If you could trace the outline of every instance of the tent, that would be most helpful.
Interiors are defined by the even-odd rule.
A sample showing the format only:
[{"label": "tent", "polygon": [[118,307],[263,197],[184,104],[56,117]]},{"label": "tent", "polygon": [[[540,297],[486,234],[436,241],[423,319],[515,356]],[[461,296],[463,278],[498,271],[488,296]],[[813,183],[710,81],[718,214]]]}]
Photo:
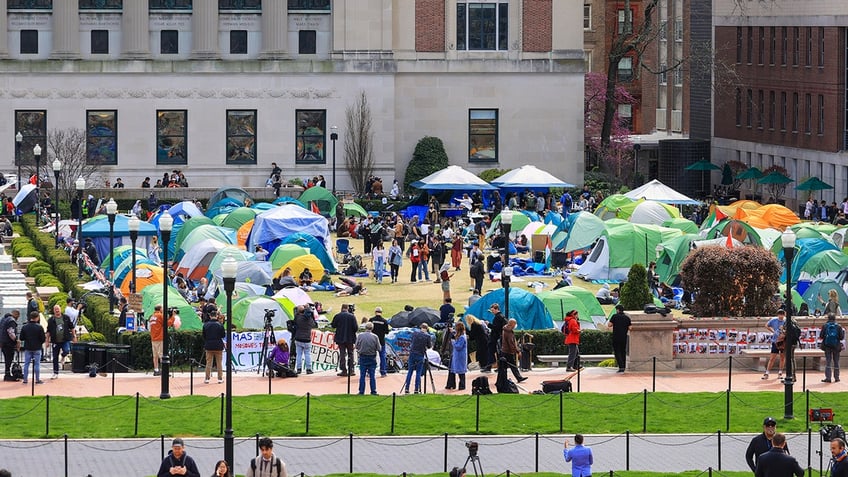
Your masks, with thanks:
[{"label": "tent", "polygon": [[238,262],[253,261],[255,257],[253,253],[240,249],[232,245],[227,245],[226,247],[218,251],[214,257],[208,265],[208,271],[207,276],[213,275],[215,271],[219,271],[221,269],[221,265],[224,259],[231,257]]},{"label": "tent", "polygon": [[337,266],[330,252],[328,252],[327,247],[314,237],[304,233],[295,233],[282,240],[281,244],[296,244],[309,250],[309,252],[317,257],[328,272],[333,273],[337,272]]},{"label": "tent", "polygon": [[[265,261],[243,261],[237,263],[236,281],[248,283],[261,286],[266,286],[272,283],[273,272],[270,263]],[[222,283],[222,272],[220,267],[212,271],[213,278],[218,283]]]},{"label": "tent", "polygon": [[[132,262],[131,257],[120,262],[116,262],[114,277],[114,284],[122,283],[125,278],[129,275],[131,275],[132,269]],[[146,265],[161,266],[149,258],[142,258],[136,257],[136,268]],[[140,288],[138,288],[139,292]]]},{"label": "tent", "polygon": [[[568,286],[554,290],[542,292],[537,295],[554,318],[558,321],[562,321],[566,313],[573,309],[578,310],[580,321],[588,324],[583,328],[590,328],[594,329],[593,317],[605,318],[606,314],[593,293],[579,286]],[[588,326],[589,322],[593,325]]]},{"label": "tent", "polygon": [[189,250],[188,249],[179,261],[176,271],[191,280],[198,280],[207,274],[209,266],[213,258],[222,250],[231,245],[214,239],[205,239],[193,245]]},{"label": "tent", "polygon": [[677,229],[682,231],[688,234],[697,234],[699,231],[698,225],[688,219],[680,217],[676,217],[665,221],[661,225],[664,227]]},{"label": "tent", "polygon": [[169,252],[172,257],[174,256],[173,251],[178,250],[185,239],[193,230],[203,225],[209,225],[216,226],[212,219],[205,216],[201,216],[192,218],[191,218],[182,223],[182,225],[178,231],[172,231],[170,244],[174,244],[169,248]]},{"label": "tent", "polygon": [[236,245],[242,247],[246,247],[249,236],[254,224],[255,220],[250,220],[237,229],[236,234]]},{"label": "tent", "polygon": [[220,224],[222,226],[234,229],[238,229],[245,223],[253,219],[257,215],[257,211],[251,208],[245,207],[240,207],[227,214]]},{"label": "tent", "polygon": [[844,290],[838,284],[834,279],[822,279],[812,283],[802,295],[803,299],[807,304],[812,315],[815,310],[824,310],[824,305],[829,299],[829,292],[834,289],[838,296],[840,308],[844,310],[848,310],[848,296]]},{"label": "tent", "polygon": [[656,248],[659,244],[682,234],[680,230],[665,228],[654,225],[634,224],[618,220],[609,220],[607,224],[607,228],[599,239],[587,259],[576,272],[578,276],[593,280],[601,279],[615,281],[621,281],[625,280],[630,267],[635,263],[640,263],[646,266],[656,258]]},{"label": "tent", "polygon": [[299,245],[290,243],[288,244],[283,244],[277,247],[268,259],[271,263],[274,270],[281,268],[286,263],[292,259],[299,256],[305,255],[310,253],[309,249],[303,247]]},{"label": "tent", "polygon": [[790,226],[799,223],[800,219],[790,209],[778,204],[769,204],[756,209],[752,209],[738,208],[734,213],[733,218],[743,221],[757,228],[773,228],[781,231]]},{"label": "tent", "polygon": [[[532,219],[526,215],[521,213],[513,212],[512,219],[511,231],[516,232],[522,230],[532,222]],[[498,214],[492,221],[487,232],[487,237],[492,236],[500,228],[501,218],[502,214]]]},{"label": "tent", "polygon": [[603,220],[589,212],[583,211],[568,214],[561,226],[562,230],[554,234],[552,241],[553,249],[568,252],[584,249],[590,247],[601,235],[605,231],[605,226]]},{"label": "tent", "polygon": [[[180,316],[181,324],[181,330],[194,330],[198,331],[202,329],[202,323],[196,311],[180,294],[175,287],[168,286],[168,308],[177,308]],[[155,305],[162,305],[163,290],[162,286],[149,286],[141,290],[142,300],[142,307],[146,317],[153,317]]]},{"label": "tent", "polygon": [[665,185],[658,180],[655,179],[623,195],[631,199],[637,200],[642,198],[664,203],[678,205],[699,205],[700,202],[682,194]]},{"label": "tent", "polygon": [[[108,271],[109,262],[112,257],[116,268],[126,259],[130,259],[132,252],[132,245],[121,245],[116,247],[109,253],[102,258],[102,267],[104,271]],[[147,259],[147,249],[136,247],[135,254],[137,259]]]},{"label": "tent", "polygon": [[[160,289],[164,280],[163,268],[150,263],[143,263],[136,266],[136,291],[141,292],[149,286],[154,286],[158,285]],[[115,283],[124,295],[129,295],[130,291],[130,287],[132,280],[132,274],[130,273],[123,277],[120,283],[116,278]]]},{"label": "tent", "polygon": [[[310,202],[314,202],[316,204],[322,215],[327,216],[334,215],[336,207],[339,201],[331,191],[321,186],[314,186],[305,190],[298,199],[302,203],[310,207]],[[288,205],[283,205],[284,208],[291,207]]]},{"label": "tent", "polygon": [[278,205],[282,204],[293,203],[302,207],[307,208],[306,204],[305,204],[299,200],[292,197],[286,196],[281,196],[276,199],[271,203],[274,205]]},{"label": "tent", "polygon": [[618,217],[619,209],[628,205],[634,202],[634,200],[621,194],[614,194],[605,198],[596,208],[594,212],[596,216],[600,217],[602,220],[606,220]]},{"label": "tent", "polygon": [[706,239],[711,239],[730,236],[734,239],[746,245],[764,246],[759,231],[747,223],[736,220],[724,219],[708,230],[705,236]]},{"label": "tent", "polygon": [[227,186],[217,189],[210,197],[208,203],[211,204],[215,204],[223,199],[232,199],[239,202],[243,205],[249,200],[252,200],[249,194],[243,189],[236,187]]},{"label": "tent", "polygon": [[[792,282],[797,283],[801,272],[806,263],[814,256],[820,253],[828,250],[837,252],[841,254],[841,252],[830,240],[814,238],[815,239],[800,239],[796,240],[796,250],[792,265]],[[780,243],[776,243],[772,250],[775,251],[778,259],[781,263],[785,263],[784,252]],[[786,282],[786,274],[784,269],[780,282]]]},{"label": "tent", "polygon": [[178,262],[186,253],[204,240],[212,239],[223,243],[232,245],[235,244],[235,231],[227,228],[209,225],[204,225],[195,229],[187,235],[175,252],[173,259]]},{"label": "tent", "polygon": [[[548,329],[553,328],[554,324],[550,313],[541,300],[535,295],[523,289],[511,287],[509,292],[510,312],[509,318],[515,318],[517,322],[517,329],[527,330],[538,329]],[[501,310],[505,312],[505,289],[500,288],[490,292],[483,296],[470,307],[466,308],[466,314],[470,314],[487,321],[491,322],[494,316],[488,311],[492,303],[498,303]]]},{"label": "tent", "polygon": [[27,213],[35,209],[38,201],[37,190],[36,186],[32,184],[24,184],[13,199],[13,205],[22,213]]},{"label": "tent", "polygon": [[164,205],[160,206],[160,211],[159,216],[163,211],[167,210],[172,217],[176,221],[180,220],[183,221],[193,217],[200,217],[204,215],[202,211],[197,206],[195,202],[186,200],[170,206]]},{"label": "tent", "polygon": [[632,223],[661,225],[665,221],[679,217],[679,211],[672,206],[659,202],[648,200],[644,200],[629,205],[622,208],[623,211],[629,209],[631,205],[633,206],[632,210],[628,219]]},{"label": "tent", "polygon": [[[86,238],[91,238],[100,258],[111,254],[112,246],[117,247],[124,245],[131,245],[128,225],[129,217],[119,213],[115,218],[113,229],[114,242],[110,245],[109,234],[109,225],[107,217],[103,214],[83,223],[82,236]],[[157,231],[153,225],[142,221],[139,225],[138,239],[136,245],[139,248],[146,250],[148,243],[148,238],[156,235]],[[104,265],[108,267],[108,262]]]},{"label": "tent", "polygon": [[348,217],[352,216],[367,217],[368,215],[367,211],[360,205],[354,202],[348,202],[343,205],[344,213]]},{"label": "tent", "polygon": [[285,298],[291,301],[296,306],[305,305],[314,303],[310,296],[303,289],[295,287],[290,287],[288,288],[284,288],[276,292],[273,296],[274,299]]},{"label": "tent", "polygon": [[256,211],[259,213],[262,211],[273,209],[276,205],[266,202],[258,202],[251,205],[250,208]]},{"label": "tent", "polygon": [[[237,300],[247,296],[266,296],[266,287],[244,282],[235,282],[233,301]],[[217,290],[221,296],[226,297],[223,283],[215,282],[217,286]],[[207,293],[207,298],[215,295],[216,288],[210,288]]]},{"label": "tent", "polygon": [[232,306],[232,317],[234,325],[238,328],[249,329],[264,329],[266,310],[274,310],[274,315],[271,320],[272,326],[276,329],[285,328],[286,321],[294,317],[289,316],[280,303],[272,298],[260,296],[247,296],[236,301]]},{"label": "tent", "polygon": [[551,224],[545,224],[541,222],[536,221],[532,222],[516,233],[517,238],[524,234],[528,240],[528,244],[533,235],[547,235],[552,236],[557,231],[557,227]]},{"label": "tent", "polygon": [[206,212],[206,216],[210,218],[220,214],[227,214],[240,207],[245,206],[245,203],[231,198],[224,198],[210,205]]},{"label": "tent", "polygon": [[821,278],[835,278],[841,270],[848,268],[848,257],[840,250],[827,250],[815,254],[806,261],[801,267],[801,272],[798,276],[800,280],[813,280]]},{"label": "tent", "polygon": [[551,174],[532,165],[525,165],[519,168],[514,169],[504,174],[491,182],[492,185],[502,189],[513,189],[520,190],[529,189],[572,188],[576,187],[575,185],[562,181]]},{"label": "tent", "polygon": [[414,188],[425,190],[462,190],[466,191],[473,190],[495,190],[496,187],[479,178],[479,177],[457,165],[451,165],[446,168],[438,171],[410,184]]},{"label": "tent", "polygon": [[284,238],[297,233],[305,234],[319,240],[326,250],[327,254],[331,255],[331,245],[327,220],[322,216],[297,206],[288,205],[275,208],[258,214],[254,220],[254,224],[249,238],[248,249],[253,251],[257,244],[272,253],[282,243]]},{"label": "tent", "polygon": [[656,272],[661,282],[674,286],[678,286],[679,280],[678,276],[681,264],[690,251],[692,242],[699,239],[699,235],[690,233],[682,235],[661,243],[662,250],[656,261],[657,265]]},{"label": "tent", "polygon": [[287,262],[275,272],[274,277],[280,277],[285,269],[291,269],[292,275],[296,282],[299,282],[299,277],[302,272],[308,268],[316,280],[320,280],[323,275],[323,266],[319,259],[314,255],[309,254],[296,257]]}]

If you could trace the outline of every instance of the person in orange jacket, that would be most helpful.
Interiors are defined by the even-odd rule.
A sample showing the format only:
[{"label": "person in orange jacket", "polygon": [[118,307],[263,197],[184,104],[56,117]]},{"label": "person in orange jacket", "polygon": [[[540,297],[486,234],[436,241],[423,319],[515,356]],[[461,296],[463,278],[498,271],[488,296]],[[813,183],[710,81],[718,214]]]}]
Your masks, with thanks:
[{"label": "person in orange jacket", "polygon": [[578,311],[572,310],[566,314],[564,323],[562,329],[564,336],[564,343],[568,348],[568,352],[567,371],[575,371],[582,368],[579,361],[580,325],[578,319]]}]

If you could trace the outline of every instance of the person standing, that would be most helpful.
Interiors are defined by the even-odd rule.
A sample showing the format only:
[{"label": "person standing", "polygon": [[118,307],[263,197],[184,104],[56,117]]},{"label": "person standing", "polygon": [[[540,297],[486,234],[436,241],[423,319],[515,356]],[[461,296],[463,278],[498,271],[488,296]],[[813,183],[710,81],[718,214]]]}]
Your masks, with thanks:
[{"label": "person standing", "polygon": [[518,383],[525,381],[528,378],[521,376],[518,369],[516,357],[519,351],[515,337],[514,330],[517,325],[517,321],[514,319],[509,319],[507,323],[503,328],[502,332],[501,347],[501,354],[504,359],[511,370]]},{"label": "person standing", "polygon": [[631,325],[631,320],[629,316],[624,313],[624,307],[618,304],[615,308],[617,312],[612,316],[606,326],[612,329],[612,344],[615,358],[618,368],[619,373],[625,372],[626,364],[626,353],[628,332]]},{"label": "person standing", "polygon": [[479,368],[482,372],[486,372],[486,368],[489,364],[488,355],[488,346],[489,328],[486,323],[481,321],[473,315],[466,314],[465,319],[468,338],[474,340],[476,347],[476,358]]},{"label": "person standing", "polygon": [[15,353],[19,351],[20,347],[20,343],[18,339],[18,320],[20,316],[20,311],[16,309],[4,316],[0,323],[0,348],[2,351],[5,367],[4,380],[10,382],[16,381],[11,374],[11,367]]},{"label": "person standing", "polygon": [[172,447],[168,454],[163,460],[156,477],[165,477],[179,475],[190,477],[200,477],[200,473],[194,460],[185,453],[184,444],[182,438],[175,438],[172,442]]},{"label": "person standing", "polygon": [[398,244],[398,240],[394,238],[388,252],[388,261],[390,268],[391,283],[396,283],[398,277],[399,269],[402,263],[403,253],[402,249]]},{"label": "person standing", "polygon": [[825,353],[826,362],[825,377],[822,382],[831,383],[831,375],[834,382],[840,382],[839,371],[839,362],[842,345],[842,341],[845,336],[844,330],[836,321],[836,315],[833,313],[828,313],[826,322],[822,327],[819,335],[822,339],[821,346]]},{"label": "person standing", "polygon": [[312,330],[317,328],[317,323],[314,317],[313,309],[301,305],[297,307],[294,321],[296,327],[293,338],[295,346],[296,357],[295,366],[297,374],[300,374],[305,367],[306,374],[313,374],[311,362],[311,350]]},{"label": "person standing", "polygon": [[[445,248],[438,234],[435,231],[431,238],[430,253],[432,271],[434,275],[438,275],[445,261]],[[441,277],[437,276],[435,282],[441,282]]]},{"label": "person standing", "polygon": [[574,437],[575,446],[569,450],[568,438],[564,440],[563,456],[566,462],[572,462],[572,477],[592,477],[591,467],[593,464],[593,456],[591,448],[583,445],[585,437],[581,434],[576,434]]},{"label": "person standing", "polygon": [[377,283],[382,284],[383,277],[385,270],[387,252],[384,247],[382,241],[376,241],[372,250],[372,267],[374,271],[375,279]]},{"label": "person standing", "polygon": [[[766,417],[763,422],[763,432],[754,437],[750,442],[746,450],[745,456],[747,464],[752,471],[756,471],[760,457],[774,446],[773,438],[776,436],[776,422],[774,418],[770,417]],[[788,445],[783,448],[788,454]]]},{"label": "person standing", "polygon": [[70,353],[70,343],[76,341],[76,336],[75,329],[69,317],[62,312],[62,309],[58,304],[53,306],[53,315],[48,319],[46,336],[48,345],[52,344],[53,370],[53,374],[51,379],[57,379],[59,375],[60,362]]},{"label": "person standing", "polygon": [[[451,359],[447,381],[446,389],[457,389],[461,391],[466,389],[465,380],[467,369],[467,362],[468,358],[467,351],[467,342],[468,338],[465,332],[465,326],[461,321],[455,324],[455,332],[451,341],[452,347]],[[456,385],[456,376],[458,376],[458,388]]]},{"label": "person standing", "polygon": [[503,329],[507,322],[506,318],[502,314],[498,303],[493,303],[488,310],[494,315],[493,320],[490,326],[490,332],[488,338],[488,343],[487,347],[488,351],[488,362],[487,367],[483,368],[483,372],[490,372],[493,364],[496,362],[500,344]]},{"label": "person standing", "polygon": [[411,239],[410,242],[410,246],[407,252],[407,257],[409,258],[411,265],[411,276],[410,281],[414,284],[417,280],[417,273],[421,258],[421,252],[418,243],[417,239]]},{"label": "person standing", "polygon": [[804,471],[795,458],[790,455],[786,449],[786,439],[784,434],[780,433],[775,433],[772,442],[773,446],[766,452],[762,454],[758,460],[755,472],[755,477],[790,477],[793,475],[800,477],[804,477]]},{"label": "person standing", "polygon": [[463,239],[461,234],[457,233],[454,237],[451,248],[451,255],[452,265],[456,271],[460,271],[463,252]]},{"label": "person standing", "polygon": [[23,384],[27,384],[29,377],[29,367],[31,362],[34,366],[35,380],[36,384],[43,384],[40,378],[40,365],[42,353],[42,348],[46,340],[44,330],[40,323],[40,317],[38,312],[32,312],[28,315],[29,321],[21,328],[20,338],[25,350],[23,371],[24,375]]},{"label": "person standing", "polygon": [[383,310],[379,306],[375,308],[375,315],[368,321],[374,325],[372,331],[380,341],[380,349],[379,353],[380,359],[380,373],[381,377],[385,377],[387,374],[386,344],[385,339],[389,331],[389,327],[388,323],[382,314]]},{"label": "person standing", "polygon": [[358,353],[360,370],[359,389],[358,395],[364,395],[365,391],[366,377],[368,378],[371,395],[377,395],[375,373],[377,356],[381,348],[379,338],[373,333],[374,323],[370,322],[365,322],[365,332],[359,334],[356,339],[355,347]]},{"label": "person standing", "polygon": [[287,477],[287,473],[285,463],[273,453],[273,442],[270,438],[264,437],[259,440],[258,444],[260,451],[260,455],[251,460],[250,466],[245,474],[246,477]]},{"label": "person standing", "polygon": [[[148,323],[152,350],[153,368],[153,376],[160,376],[159,361],[162,355],[163,349],[164,327],[163,329],[164,317],[162,309],[162,305],[156,305],[154,309],[154,313]],[[168,320],[167,326],[172,326],[175,318],[172,315]]]},{"label": "person standing", "polygon": [[484,264],[482,259],[473,259],[476,255],[472,253],[470,261],[469,275],[471,279],[471,288],[474,290],[482,290],[483,283],[485,275],[485,271]]},{"label": "person standing", "polygon": [[429,269],[428,268],[430,251],[427,242],[427,238],[422,238],[419,242],[420,256],[420,260],[418,268],[418,281],[430,281]]},{"label": "person standing", "polygon": [[27,292],[26,295],[27,303],[27,307],[26,316],[29,317],[32,312],[36,312],[36,313],[40,312],[40,308],[37,301],[31,292]]},{"label": "person standing", "polygon": [[846,453],[846,442],[841,438],[835,438],[830,441],[830,448],[832,456],[830,467],[831,468],[830,477],[848,477],[848,460],[845,458],[848,457],[848,453]]},{"label": "person standing", "polygon": [[566,331],[565,336],[564,343],[568,348],[568,359],[566,371],[572,372],[581,369],[579,357],[580,330],[578,311],[572,310],[565,316],[565,323],[562,330]]},{"label": "person standing", "polygon": [[338,367],[340,371],[336,376],[355,376],[354,359],[353,353],[358,327],[355,316],[349,312],[349,304],[343,304],[341,308],[341,312],[335,315],[331,323],[331,327],[335,329],[335,342],[339,348],[339,358]]},{"label": "person standing", "polygon": [[414,394],[420,394],[421,390],[421,379],[424,372],[424,362],[427,350],[431,346],[432,342],[427,323],[422,323],[417,331],[415,331],[412,336],[408,361],[408,371],[403,388],[405,394],[409,394],[409,387],[413,371],[415,374]]},{"label": "person standing", "polygon": [[785,346],[785,342],[779,343],[778,341],[786,322],[785,310],[778,310],[776,317],[771,319],[767,322],[766,327],[772,334],[771,341],[771,353],[762,379],[765,380],[769,379],[769,373],[772,366],[779,356],[780,359],[778,373],[778,379],[782,379],[782,373],[785,363],[785,353],[781,346]]},{"label": "person standing", "polygon": [[204,340],[204,346],[206,363],[205,368],[205,384],[209,383],[213,364],[217,365],[218,384],[223,383],[223,368],[222,357],[225,339],[227,338],[225,329],[221,322],[217,311],[209,313],[209,318],[203,325],[202,332],[202,336]]}]

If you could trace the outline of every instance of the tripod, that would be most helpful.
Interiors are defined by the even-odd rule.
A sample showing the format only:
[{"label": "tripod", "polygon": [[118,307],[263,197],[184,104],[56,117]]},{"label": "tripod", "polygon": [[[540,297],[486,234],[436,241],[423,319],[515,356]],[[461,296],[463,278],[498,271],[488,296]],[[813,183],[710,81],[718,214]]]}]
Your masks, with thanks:
[{"label": "tripod", "polygon": [[475,477],[484,477],[484,473],[482,467],[479,456],[475,453],[469,453],[469,455],[465,462],[463,467],[467,469],[469,461],[471,462]]},{"label": "tripod", "polygon": [[[423,393],[426,394],[427,392],[427,379],[429,375],[429,378],[431,387],[431,391],[434,395],[436,392],[436,388],[434,380],[432,373],[431,364],[429,360],[425,355],[423,363],[424,370],[423,373]],[[401,385],[400,391],[403,391],[405,388],[405,381]],[[416,370],[409,368],[407,373],[412,373]]]},{"label": "tripod", "polygon": [[267,364],[267,360],[270,347],[276,345],[276,339],[272,323],[272,318],[274,315],[275,310],[265,310],[266,312],[265,318],[264,337],[261,352],[261,361],[258,367],[257,371],[260,375],[264,374]]}]

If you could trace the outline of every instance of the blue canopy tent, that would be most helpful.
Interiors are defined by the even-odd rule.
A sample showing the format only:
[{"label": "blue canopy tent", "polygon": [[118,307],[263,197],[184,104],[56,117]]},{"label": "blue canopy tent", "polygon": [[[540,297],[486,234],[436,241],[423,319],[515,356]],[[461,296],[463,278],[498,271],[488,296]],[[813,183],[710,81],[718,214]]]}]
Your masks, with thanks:
[{"label": "blue canopy tent", "polygon": [[[288,205],[275,208],[258,214],[255,218],[248,242],[248,250],[254,250],[256,245],[260,245],[271,254],[283,242],[283,238],[299,233],[311,236],[319,241],[322,245],[325,253],[330,257],[331,251],[330,235],[327,221],[324,217],[309,210],[292,205]],[[327,267],[332,271],[335,267]]]},{"label": "blue canopy tent", "polygon": [[413,187],[424,190],[494,190],[497,188],[470,172],[456,165],[451,165],[424,178],[409,184]]},{"label": "blue canopy tent", "polygon": [[312,236],[304,233],[294,233],[281,241],[279,245],[288,244],[295,244],[308,249],[311,254],[315,255],[325,268],[331,273],[337,272],[337,266],[334,260],[324,244]]},{"label": "blue canopy tent", "polygon": [[[542,301],[535,295],[520,288],[510,288],[510,317],[517,319],[517,329],[527,330],[538,329],[549,329],[554,327],[553,319]],[[488,311],[492,304],[498,303],[501,310],[505,312],[505,290],[501,288],[490,292],[483,296],[473,305],[466,309],[466,313],[490,322],[494,319],[494,315]]]},{"label": "blue canopy tent", "polygon": [[[107,216],[100,215],[84,223],[82,229],[82,238],[91,238],[99,257],[105,257],[111,253],[112,247],[110,247],[109,234],[109,222]],[[133,244],[131,243],[128,226],[129,217],[122,215],[116,215],[113,232],[114,236],[114,247]],[[156,227],[147,222],[140,221],[138,235],[139,239],[136,243],[137,248],[147,249],[149,237],[158,235]]]}]

